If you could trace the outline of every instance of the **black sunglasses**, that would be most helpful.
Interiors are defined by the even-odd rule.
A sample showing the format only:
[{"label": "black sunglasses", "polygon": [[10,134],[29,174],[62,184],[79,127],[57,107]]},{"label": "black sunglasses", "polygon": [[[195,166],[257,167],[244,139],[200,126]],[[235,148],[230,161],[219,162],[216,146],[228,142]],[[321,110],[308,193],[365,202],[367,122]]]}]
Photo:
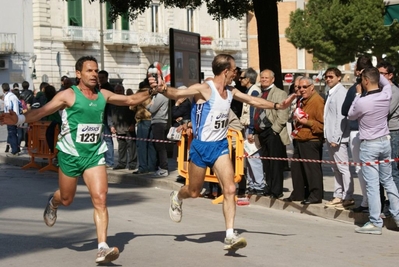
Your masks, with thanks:
[{"label": "black sunglasses", "polygon": [[301,89],[303,88],[306,89],[312,85],[305,85],[303,86],[299,86],[296,88]]}]

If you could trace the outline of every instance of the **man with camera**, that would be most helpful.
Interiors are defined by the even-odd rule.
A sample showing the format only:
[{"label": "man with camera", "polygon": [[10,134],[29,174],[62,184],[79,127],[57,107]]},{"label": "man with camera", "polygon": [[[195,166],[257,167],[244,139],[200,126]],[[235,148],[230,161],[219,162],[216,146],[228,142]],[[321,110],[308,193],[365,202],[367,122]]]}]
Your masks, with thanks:
[{"label": "man with camera", "polygon": [[[343,116],[348,116],[348,112],[355,98],[356,94],[356,87],[359,82],[360,84],[360,75],[362,70],[368,67],[373,67],[371,59],[366,56],[362,55],[357,60],[355,67],[354,75],[357,77],[356,82],[349,88],[342,106],[341,112]],[[360,144],[358,123],[357,119],[349,122],[350,129],[349,142],[349,146],[351,153],[353,162],[360,162],[359,153],[360,148]],[[368,201],[366,191],[366,187],[361,170],[361,166],[358,165],[354,167],[357,174],[361,189],[363,198],[361,204],[357,207],[353,209],[352,208],[353,212],[368,212]]]},{"label": "man with camera", "polygon": [[384,161],[391,158],[391,148],[389,131],[387,119],[392,94],[391,87],[388,81],[384,76],[380,74],[378,68],[365,68],[360,75],[361,80],[356,87],[356,95],[348,113],[348,119],[353,120],[358,120],[359,125],[360,151],[360,159],[363,164],[367,163],[361,170],[365,180],[370,214],[369,221],[363,226],[355,229],[355,233],[371,234],[382,235],[383,220],[380,216],[381,204],[380,199],[379,184],[381,183],[385,189],[390,202],[390,211],[395,222],[399,227],[399,196],[398,191],[393,181],[391,165],[390,161]]}]

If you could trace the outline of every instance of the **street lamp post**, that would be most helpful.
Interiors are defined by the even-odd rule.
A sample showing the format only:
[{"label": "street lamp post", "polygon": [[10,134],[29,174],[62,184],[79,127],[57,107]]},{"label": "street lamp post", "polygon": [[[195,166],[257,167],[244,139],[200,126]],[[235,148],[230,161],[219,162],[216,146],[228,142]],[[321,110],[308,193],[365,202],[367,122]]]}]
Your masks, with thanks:
[{"label": "street lamp post", "polygon": [[101,70],[104,70],[104,37],[103,20],[103,4],[100,0],[99,2],[100,8],[100,64]]}]

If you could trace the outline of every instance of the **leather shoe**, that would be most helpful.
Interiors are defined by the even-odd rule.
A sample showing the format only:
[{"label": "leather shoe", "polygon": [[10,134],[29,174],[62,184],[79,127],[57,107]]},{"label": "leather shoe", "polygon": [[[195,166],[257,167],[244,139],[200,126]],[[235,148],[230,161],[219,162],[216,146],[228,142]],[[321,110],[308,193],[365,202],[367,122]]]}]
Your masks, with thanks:
[{"label": "leather shoe", "polygon": [[322,201],[311,201],[306,199],[300,203],[303,205],[316,204],[322,203]]},{"label": "leather shoe", "polygon": [[120,165],[118,165],[114,167],[113,170],[125,169],[126,168]]},{"label": "leather shoe", "polygon": [[292,202],[293,200],[289,197],[285,198],[282,200],[285,202]]},{"label": "leather shoe", "polygon": [[273,199],[278,199],[284,196],[283,195],[281,192],[281,194],[277,196],[278,195],[272,194],[271,193],[270,198]]},{"label": "leather shoe", "polygon": [[131,174],[145,174],[149,172],[135,171]]}]

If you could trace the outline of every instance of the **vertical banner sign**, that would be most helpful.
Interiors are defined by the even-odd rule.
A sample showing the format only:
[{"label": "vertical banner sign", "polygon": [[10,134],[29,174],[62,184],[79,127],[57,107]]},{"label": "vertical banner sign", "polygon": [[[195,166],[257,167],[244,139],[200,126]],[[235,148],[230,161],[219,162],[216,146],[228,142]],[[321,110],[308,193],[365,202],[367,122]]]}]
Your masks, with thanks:
[{"label": "vertical banner sign", "polygon": [[176,88],[183,85],[188,87],[193,84],[201,82],[201,60],[200,39],[200,35],[196,33],[174,29],[170,28],[169,32],[170,56],[170,74],[171,86],[176,87]]}]

